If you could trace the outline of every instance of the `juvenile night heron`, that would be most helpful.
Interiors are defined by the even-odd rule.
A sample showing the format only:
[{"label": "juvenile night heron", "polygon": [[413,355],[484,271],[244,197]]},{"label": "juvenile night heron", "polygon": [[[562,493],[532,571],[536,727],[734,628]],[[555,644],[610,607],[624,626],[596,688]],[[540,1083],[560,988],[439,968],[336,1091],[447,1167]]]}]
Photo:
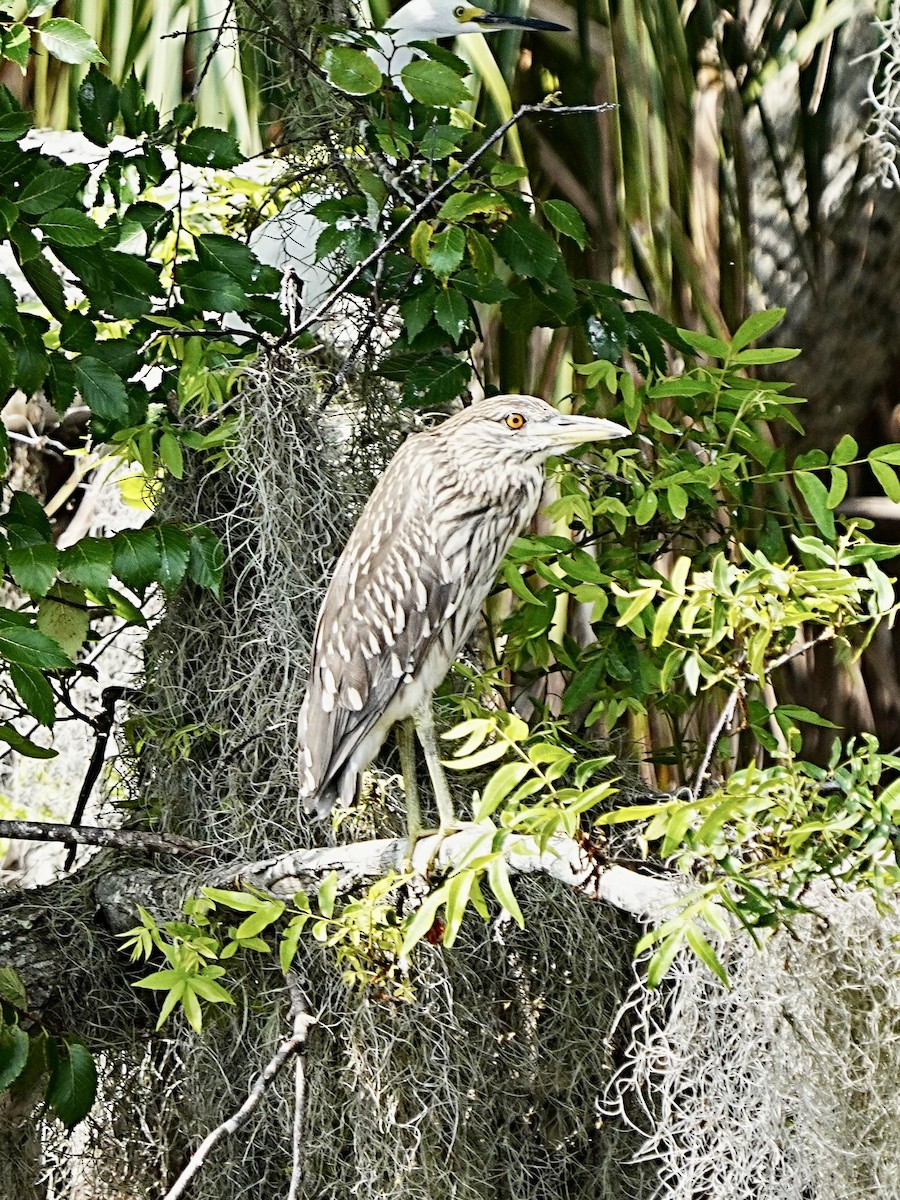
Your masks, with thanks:
[{"label": "juvenile night heron", "polygon": [[299,768],[301,797],[307,810],[325,818],[337,800],[345,806],[355,802],[363,773],[397,722],[411,839],[421,828],[415,773],[413,727],[422,743],[443,830],[453,827],[453,807],[436,745],[431,698],[471,631],[511,543],[535,516],[542,494],[546,459],[580,444],[629,436],[629,429],[607,420],[565,415],[536,397],[505,395],[476,402],[435,429],[408,437],[381,476],[343,551],[320,610],[314,638],[308,686],[299,719]]}]

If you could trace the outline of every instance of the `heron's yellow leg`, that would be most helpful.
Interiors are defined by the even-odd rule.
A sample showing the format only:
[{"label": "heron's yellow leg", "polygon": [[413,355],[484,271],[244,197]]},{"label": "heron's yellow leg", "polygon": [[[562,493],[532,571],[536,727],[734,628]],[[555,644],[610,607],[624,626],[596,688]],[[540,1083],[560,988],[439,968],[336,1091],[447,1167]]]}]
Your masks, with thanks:
[{"label": "heron's yellow leg", "polygon": [[414,718],[416,731],[423,749],[438,809],[440,832],[445,833],[458,829],[459,823],[455,815],[451,796],[445,773],[441,763],[438,749],[432,709],[430,702],[417,709]]},{"label": "heron's yellow leg", "polygon": [[415,735],[415,723],[412,716],[401,721],[396,728],[396,733],[401,762],[401,770],[403,775],[407,815],[407,847],[403,865],[408,867],[411,863],[416,842],[422,831],[422,821],[416,774],[415,751],[414,739]]}]

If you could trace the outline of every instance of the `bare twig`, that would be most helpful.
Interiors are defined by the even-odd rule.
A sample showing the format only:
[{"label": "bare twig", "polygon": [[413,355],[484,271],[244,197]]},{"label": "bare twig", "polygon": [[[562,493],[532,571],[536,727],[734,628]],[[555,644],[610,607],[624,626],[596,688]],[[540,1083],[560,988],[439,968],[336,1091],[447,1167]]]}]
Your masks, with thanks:
[{"label": "bare twig", "polygon": [[21,820],[0,820],[0,838],[29,841],[58,842],[74,846],[79,844],[124,849],[138,849],[179,855],[206,852],[209,848],[202,843],[174,835],[135,830],[87,826],[77,826],[59,823]]},{"label": "bare twig", "polygon": [[[287,1200],[298,1200],[300,1186],[302,1179],[303,1157],[303,1126],[305,1111],[305,1098],[306,1084],[304,1059],[302,1053],[297,1053],[295,1059],[295,1099],[292,1138],[292,1170]],[[289,970],[286,975],[286,982],[292,998],[291,1012],[294,1036],[305,1040],[311,1025],[315,1023],[315,1018],[310,1016],[306,998],[295,972]]]},{"label": "bare twig", "polygon": [[[114,721],[116,704],[125,697],[138,694],[133,690],[123,686],[112,686],[103,689],[101,694],[102,710],[93,723],[95,742],[89,765],[82,784],[71,821],[71,827],[80,827],[84,812],[105,760],[106,752]],[[72,842],[64,864],[64,869],[68,871],[72,867],[76,852],[76,844]]]},{"label": "bare twig", "polygon": [[822,642],[834,638],[835,634],[834,628],[830,626],[825,628],[816,636],[792,648],[770,663],[766,668],[767,675]]},{"label": "bare twig", "polygon": [[[292,997],[293,1030],[291,1036],[284,1041],[256,1080],[244,1102],[236,1112],[211,1131],[197,1148],[176,1181],[165,1195],[163,1200],[177,1200],[184,1195],[189,1183],[203,1166],[210,1153],[223,1138],[237,1131],[259,1105],[270,1085],[287,1063],[301,1052],[311,1027],[316,1023],[316,1018],[308,1014],[303,996],[297,984],[289,981]],[[292,1175],[291,1185],[294,1196],[294,1174],[298,1169],[299,1144],[295,1142],[295,1171]],[[302,1130],[302,1125],[299,1130],[295,1113],[295,1139]]]},{"label": "bare twig", "polygon": [[707,774],[713,754],[723,731],[731,722],[737,702],[743,691],[743,679],[733,689],[708,739],[703,759],[690,794],[693,801],[698,797]]},{"label": "bare twig", "polygon": [[616,107],[611,104],[557,106],[542,103],[523,105],[492,133],[476,151],[441,183],[433,189],[411,210],[409,214],[379,246],[348,273],[304,320],[275,343],[273,348],[280,347],[321,320],[334,304],[353,284],[359,277],[383,256],[386,251],[412,227],[435,200],[471,169],[474,164],[515,125],[526,115],[533,114],[564,116],[580,113],[599,113]]}]

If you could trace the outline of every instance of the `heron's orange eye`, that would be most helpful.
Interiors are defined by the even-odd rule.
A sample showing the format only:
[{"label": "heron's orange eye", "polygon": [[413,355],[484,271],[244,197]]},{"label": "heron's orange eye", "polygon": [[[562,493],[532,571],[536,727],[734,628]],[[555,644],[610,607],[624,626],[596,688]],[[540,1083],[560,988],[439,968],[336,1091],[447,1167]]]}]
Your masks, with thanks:
[{"label": "heron's orange eye", "polygon": [[513,430],[519,430],[525,425],[525,418],[521,413],[515,412],[510,414],[506,418],[506,423],[509,428]]}]

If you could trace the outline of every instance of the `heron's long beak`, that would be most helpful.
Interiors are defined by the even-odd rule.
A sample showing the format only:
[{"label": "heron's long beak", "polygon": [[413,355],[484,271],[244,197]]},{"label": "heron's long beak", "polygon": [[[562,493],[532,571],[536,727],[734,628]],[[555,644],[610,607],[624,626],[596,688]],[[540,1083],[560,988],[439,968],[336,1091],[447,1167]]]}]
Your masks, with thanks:
[{"label": "heron's long beak", "polygon": [[472,10],[479,13],[471,18],[478,24],[484,26],[489,30],[493,28],[519,28],[532,31],[565,32],[569,31],[569,27],[554,22],[510,15],[484,10]]},{"label": "heron's long beak", "polygon": [[557,414],[552,423],[550,439],[559,446],[574,447],[590,442],[611,440],[632,436],[631,430],[620,424],[604,419]]}]

